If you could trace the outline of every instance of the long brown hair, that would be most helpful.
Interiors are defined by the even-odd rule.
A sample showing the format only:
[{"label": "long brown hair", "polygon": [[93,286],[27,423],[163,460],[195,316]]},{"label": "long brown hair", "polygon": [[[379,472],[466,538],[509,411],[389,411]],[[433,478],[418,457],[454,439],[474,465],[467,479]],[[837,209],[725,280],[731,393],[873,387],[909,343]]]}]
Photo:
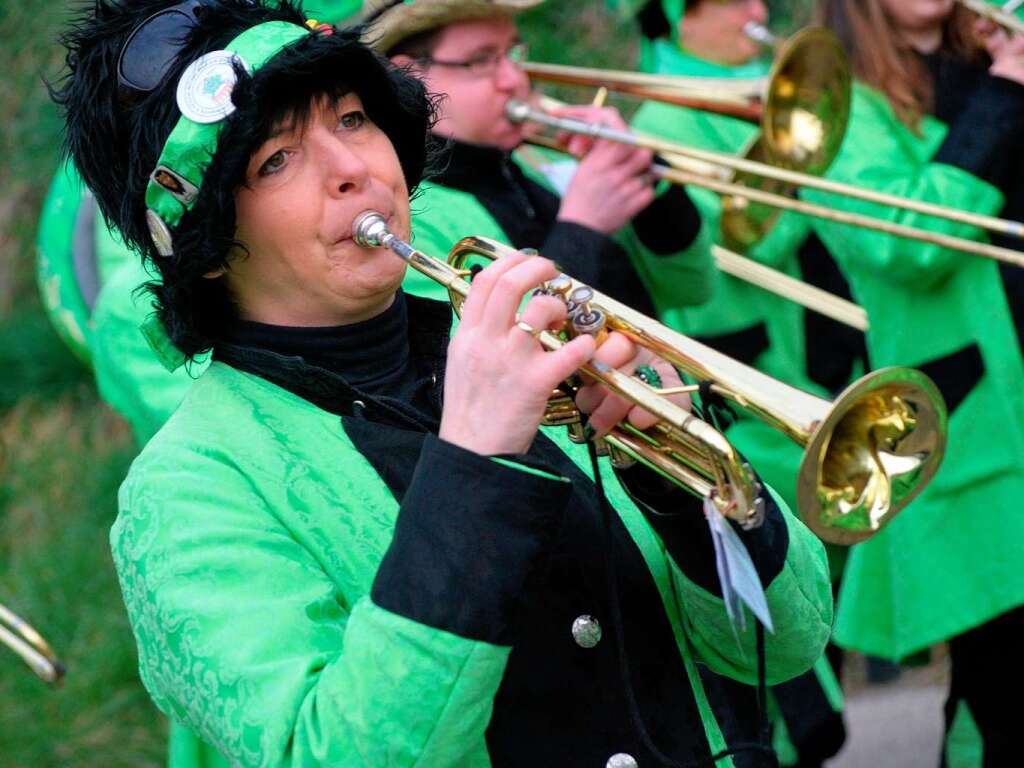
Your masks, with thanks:
[{"label": "long brown hair", "polygon": [[[837,35],[850,56],[855,77],[885,94],[899,119],[910,128],[917,130],[921,118],[933,108],[934,100],[932,80],[919,56],[898,34],[892,20],[879,0],[818,0],[818,22],[828,27]],[[972,32],[973,15],[958,4],[945,24],[944,49],[971,62],[984,60],[984,53]]]}]

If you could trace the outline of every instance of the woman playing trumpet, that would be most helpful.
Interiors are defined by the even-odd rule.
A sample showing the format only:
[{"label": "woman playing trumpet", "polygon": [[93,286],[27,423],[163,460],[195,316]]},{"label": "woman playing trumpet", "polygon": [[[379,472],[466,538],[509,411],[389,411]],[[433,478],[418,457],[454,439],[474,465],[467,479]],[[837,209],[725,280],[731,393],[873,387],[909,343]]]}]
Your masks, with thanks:
[{"label": "woman playing trumpet", "polygon": [[[122,489],[112,545],[147,687],[160,707],[242,765],[651,765],[655,748],[679,763],[704,758],[722,747],[719,726],[708,708],[694,661],[749,682],[755,675],[754,631],[735,637],[716,589],[713,549],[696,502],[638,468],[603,474],[614,511],[605,542],[599,493],[581,448],[537,429],[551,388],[591,358],[612,366],[646,365],[672,385],[674,372],[615,335],[598,349],[584,336],[555,353],[544,352],[532,331],[560,322],[565,305],[549,297],[533,297],[517,318],[521,296],[557,273],[550,261],[519,254],[479,273],[449,349],[450,308],[401,293],[405,264],[385,251],[363,249],[353,241],[352,222],[367,208],[381,211],[397,235],[409,237],[409,195],[423,174],[431,107],[421,85],[364,48],[354,34],[310,27],[293,5],[187,2],[101,3],[69,35],[71,72],[61,92],[71,151],[103,210],[159,271],[158,320],[147,332],[169,357],[187,358],[211,348],[214,362],[135,463]],[[768,494],[765,523],[742,535],[765,586],[776,629],[765,645],[769,682],[803,672],[821,651],[832,614],[823,553],[806,529]],[[627,417],[642,425],[650,417],[590,384],[579,397],[596,434]],[[605,585],[610,566],[624,600],[616,611]],[[631,684],[621,683],[617,637],[622,637]]]}]

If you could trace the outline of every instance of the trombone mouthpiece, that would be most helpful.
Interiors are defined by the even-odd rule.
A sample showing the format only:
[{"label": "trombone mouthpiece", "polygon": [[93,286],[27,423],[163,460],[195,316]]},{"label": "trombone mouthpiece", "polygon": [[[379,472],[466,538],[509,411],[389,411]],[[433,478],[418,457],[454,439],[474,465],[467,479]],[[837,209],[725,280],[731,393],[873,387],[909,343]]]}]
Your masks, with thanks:
[{"label": "trombone mouthpiece", "polygon": [[744,27],[744,32],[748,38],[764,46],[772,48],[777,47],[781,39],[774,34],[765,26],[754,21],[750,21]]},{"label": "trombone mouthpiece", "polygon": [[512,122],[519,123],[526,121],[529,117],[531,110],[530,106],[524,102],[516,99],[511,99],[506,103],[505,110],[506,117]]},{"label": "trombone mouthpiece", "polygon": [[353,224],[353,239],[360,247],[381,247],[385,245],[385,239],[391,234],[387,226],[386,220],[383,215],[375,211],[366,211],[357,216]]}]

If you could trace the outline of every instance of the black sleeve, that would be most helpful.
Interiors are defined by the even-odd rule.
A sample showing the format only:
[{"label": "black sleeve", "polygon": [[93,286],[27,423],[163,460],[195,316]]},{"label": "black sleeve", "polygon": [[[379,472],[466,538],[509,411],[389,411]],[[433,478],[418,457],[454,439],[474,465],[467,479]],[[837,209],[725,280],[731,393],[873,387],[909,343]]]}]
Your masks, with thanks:
[{"label": "black sleeve", "polygon": [[597,290],[645,314],[654,315],[653,302],[635,269],[629,256],[620,244],[607,235],[577,223],[556,220],[549,233],[541,250],[545,257],[551,259],[566,273]]},{"label": "black sleeve", "polygon": [[698,236],[702,225],[700,214],[684,187],[673,184],[633,219],[633,227],[642,244],[656,255],[665,256],[677,253],[689,248]]},{"label": "black sleeve", "polygon": [[524,583],[547,551],[557,532],[572,491],[571,483],[534,470],[518,469],[460,448],[430,434],[424,441],[422,452],[399,512],[392,541],[377,572],[371,595],[376,605],[417,622],[467,638],[503,645],[511,644],[512,624]]},{"label": "black sleeve", "polygon": [[1011,156],[1024,136],[1024,85],[1001,77],[986,76],[970,94],[963,108],[950,126],[947,136],[935,155],[933,161],[958,167],[1000,188],[1006,180],[1004,174],[1008,168],[1007,157]]},{"label": "black sleeve", "polygon": [[[664,543],[667,550],[684,574],[692,581],[710,593],[721,596],[714,549],[708,524],[704,517],[702,500],[638,463],[629,469],[617,471],[619,479]],[[747,531],[730,522],[749,552],[765,590],[783,568],[788,553],[788,529],[782,513],[769,494],[764,492],[765,511],[764,522],[760,527]]]}]

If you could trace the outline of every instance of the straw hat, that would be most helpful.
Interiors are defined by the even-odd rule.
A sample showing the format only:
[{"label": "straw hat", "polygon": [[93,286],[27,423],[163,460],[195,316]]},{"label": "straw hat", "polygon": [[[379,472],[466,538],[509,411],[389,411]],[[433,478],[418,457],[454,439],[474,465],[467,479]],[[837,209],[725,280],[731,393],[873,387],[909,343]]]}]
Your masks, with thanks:
[{"label": "straw hat", "polygon": [[364,18],[370,19],[364,38],[365,43],[385,54],[401,41],[416,34],[447,25],[455,22],[504,15],[510,16],[540,4],[544,0],[399,0],[369,0],[364,7]]}]

